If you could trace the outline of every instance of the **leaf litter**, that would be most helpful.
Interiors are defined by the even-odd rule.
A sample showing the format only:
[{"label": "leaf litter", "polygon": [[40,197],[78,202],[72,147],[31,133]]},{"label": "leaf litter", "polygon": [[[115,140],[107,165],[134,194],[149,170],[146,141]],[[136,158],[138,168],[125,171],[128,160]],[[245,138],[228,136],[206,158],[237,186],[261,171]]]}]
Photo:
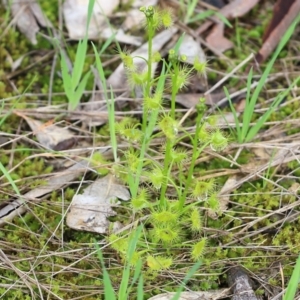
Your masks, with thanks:
[{"label": "leaf litter", "polygon": [[13,18],[13,22],[17,25],[20,31],[29,39],[32,44],[37,44],[36,34],[39,32],[40,26],[47,28],[52,28],[53,26],[41,9],[40,6],[36,0],[2,0],[3,4],[8,8],[6,9],[11,9],[12,14]]},{"label": "leaf litter", "polygon": [[15,111],[15,114],[25,119],[33,132],[33,133],[37,138],[40,144],[47,149],[58,150],[65,150],[72,147],[76,142],[74,134],[70,130],[66,128],[59,127],[51,123],[53,122],[43,123],[39,120],[35,120],[25,115],[20,112]]},{"label": "leaf litter", "polygon": [[87,187],[82,194],[78,194],[73,197],[69,211],[66,218],[66,224],[73,229],[95,232],[103,234],[108,232],[110,224],[108,217],[115,216],[116,214],[112,207],[117,207],[120,202],[116,199],[120,199],[127,202],[130,198],[130,194],[127,188],[125,188],[122,184],[118,183],[114,177],[109,175],[97,180]]},{"label": "leaf litter", "polygon": [[[114,181],[114,177],[107,176],[95,181],[91,185],[84,189],[83,193],[73,197],[67,216],[67,224],[77,230],[83,230],[91,232],[105,233],[113,226],[109,223],[108,217],[116,215],[115,209],[120,204],[116,197],[128,201],[131,199],[127,188]],[[221,212],[225,214],[234,208],[230,202],[230,198],[241,185],[245,183],[250,183],[258,177],[264,176],[266,170],[270,167],[280,167],[284,168],[290,162],[299,160],[298,150],[300,146],[296,143],[292,143],[288,138],[280,143],[271,143],[267,142],[253,143],[246,145],[234,145],[225,153],[221,155],[223,159],[229,155],[233,155],[237,149],[243,148],[252,151],[253,147],[263,151],[255,151],[256,157],[253,161],[249,160],[246,164],[239,165],[238,168],[233,170],[228,167],[227,174],[228,178],[223,185],[220,194],[223,198],[221,198]],[[25,202],[38,198],[39,202],[43,201],[42,197],[54,190],[58,190],[69,185],[79,175],[85,173],[88,167],[87,161],[76,163],[73,169],[71,168],[61,172],[60,174],[50,178],[45,186],[41,186],[23,195],[22,199],[15,200],[0,210],[0,214],[2,218],[0,224],[4,225],[23,214],[27,211]],[[272,227],[284,225],[285,220],[296,221],[297,214],[291,215],[291,218],[282,219],[278,222],[268,226],[262,227],[259,231],[248,232],[248,230],[264,219],[277,214],[281,216],[285,213],[287,214],[298,206],[300,202],[296,201],[287,205],[285,204],[275,209],[266,216],[258,218],[251,222],[245,223],[240,228],[236,227],[231,228],[230,231],[235,232],[240,241],[250,237],[255,238],[259,234],[271,229]],[[64,141],[67,136],[74,137],[73,133],[57,126],[52,124],[48,127],[53,129],[47,132],[45,123],[19,115],[26,120],[31,127],[34,133],[42,132],[36,137],[42,145],[50,149],[54,149],[59,143],[60,138]],[[157,36],[157,48],[167,50],[163,48],[172,38],[176,30],[167,33],[165,32]],[[124,69],[115,78],[111,77],[108,82],[115,85],[116,88],[127,88],[128,86],[125,80]],[[271,147],[276,150],[271,165],[268,157],[261,154],[267,147]],[[286,191],[284,191],[296,196],[299,188],[296,184]],[[92,105],[90,111],[99,111],[107,109],[101,106],[97,107]],[[192,298],[196,293],[198,297],[201,292],[191,292],[193,293],[183,295]],[[224,250],[228,246],[237,243],[234,237],[234,240],[224,245]],[[208,162],[214,158],[214,154],[211,154],[205,158]],[[104,124],[105,120],[100,121],[90,126],[95,126],[100,124]],[[190,102],[187,107],[193,108],[196,103]],[[273,181],[274,186],[279,186],[278,181]],[[221,242],[221,233],[218,233],[217,237]],[[169,299],[169,295],[164,295],[168,298],[153,298],[156,299]],[[233,165],[237,164],[235,159],[232,160]],[[238,0],[230,2],[237,4]],[[76,170],[76,164],[81,171]],[[138,63],[143,67],[142,61]],[[230,176],[230,171],[235,174]],[[144,52],[138,52],[135,54],[140,54]],[[70,173],[70,177],[65,174]],[[77,112],[79,117],[80,112]],[[209,291],[207,295],[209,298]]]}]

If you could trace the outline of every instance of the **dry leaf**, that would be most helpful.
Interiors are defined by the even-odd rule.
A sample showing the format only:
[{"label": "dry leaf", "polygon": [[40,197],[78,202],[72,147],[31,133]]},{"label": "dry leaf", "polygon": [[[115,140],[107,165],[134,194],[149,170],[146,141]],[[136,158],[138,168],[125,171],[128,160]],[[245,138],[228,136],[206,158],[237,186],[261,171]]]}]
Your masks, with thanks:
[{"label": "dry leaf", "polygon": [[[89,0],[66,0],[63,5],[63,10],[65,22],[71,39],[80,39],[84,38],[86,32],[87,16],[88,10]],[[106,17],[110,16],[113,11],[119,4],[119,0],[104,1],[102,0],[96,0],[93,9],[93,13],[88,30],[88,38],[99,38],[99,34],[102,29],[106,21]]]},{"label": "dry leaf", "polygon": [[50,123],[51,124],[45,124],[37,120],[35,120],[19,112],[15,112],[16,114],[25,119],[28,124],[37,138],[40,144],[49,149],[60,151],[64,150],[69,149],[76,143],[73,133],[68,129],[59,127]]},{"label": "dry leaf", "polygon": [[206,41],[210,46],[216,49],[218,49],[218,51],[223,52],[232,48],[233,48],[233,44],[231,41],[224,37],[224,23],[220,23],[216,25],[215,25],[210,34],[207,36]]},{"label": "dry leaf", "polygon": [[[199,104],[199,99],[204,97],[206,99],[205,103],[210,106],[217,105],[218,105],[219,101],[220,101],[226,97],[226,96],[223,90],[219,92],[217,91],[206,95],[202,93],[198,93],[178,94],[176,97],[176,102],[187,108],[191,108],[196,106],[195,105]],[[233,89],[232,89],[228,92],[233,93]],[[232,98],[233,101],[235,101],[235,98]],[[167,94],[166,97],[168,97]]]},{"label": "dry leaf", "polygon": [[136,46],[140,46],[142,43],[142,37],[139,37],[125,34],[125,32],[121,29],[120,28],[115,30],[109,27],[107,28],[103,28],[101,31],[100,36],[105,39],[107,39],[111,37],[111,36],[115,34],[115,39],[119,42]]},{"label": "dry leaf", "polygon": [[38,187],[21,196],[22,198],[13,201],[9,203],[0,210],[0,227],[8,223],[6,222],[11,222],[14,217],[19,216],[23,214],[27,211],[27,206],[23,203],[28,199],[36,199],[53,191],[57,191],[65,185],[71,182],[81,174],[85,171],[89,164],[88,160],[84,160],[75,164],[69,168],[53,176],[48,179],[46,184]]},{"label": "dry leaf", "polygon": [[[88,39],[99,39],[100,36],[105,39],[109,38],[115,34],[115,38],[120,42],[134,45],[138,46],[141,45],[141,38],[128,35],[125,34],[123,30],[119,28],[115,30],[110,27],[107,19],[118,6],[120,1],[118,0],[105,1],[103,0],[95,0],[92,17],[89,25],[88,32]],[[63,10],[65,22],[71,39],[79,40],[85,37],[86,31],[87,17],[89,0],[66,0],[63,5]]]},{"label": "dry leaf", "polygon": [[[230,289],[221,289],[219,290],[212,291],[198,292],[182,292],[180,295],[179,300],[213,300],[222,299],[225,297],[230,295]],[[173,299],[173,298],[176,293],[174,292],[169,292],[171,293],[166,293],[155,296],[148,299],[149,300],[169,300]]]},{"label": "dry leaf", "polygon": [[[252,9],[260,0],[235,0],[232,1],[221,9],[219,11],[222,15],[228,19],[233,19],[242,16]],[[223,36],[224,30],[224,23],[214,16],[212,19],[217,23],[210,34],[206,38],[207,43],[213,48],[217,49],[221,52],[231,48],[233,43],[227,39]],[[209,20],[202,24],[198,29],[196,34],[199,35],[209,28],[213,23],[213,21]]]},{"label": "dry leaf", "polygon": [[12,14],[14,18],[13,20],[17,25],[20,31],[30,40],[32,44],[37,44],[36,34],[39,30],[39,26],[51,28],[53,27],[51,23],[44,14],[41,9],[38,3],[34,0],[13,0],[11,1],[7,0],[3,0],[3,2],[6,7],[10,7]]},{"label": "dry leaf", "polygon": [[300,0],[278,0],[275,5],[272,19],[264,35],[263,40],[263,44],[256,57],[257,62],[261,63],[266,60],[273,51],[295,18],[299,15],[300,11]]},{"label": "dry leaf", "polygon": [[115,216],[116,212],[112,208],[113,206],[117,206],[118,204],[117,198],[127,201],[130,199],[130,193],[124,186],[116,182],[116,180],[113,176],[109,175],[96,181],[84,190],[83,194],[74,196],[71,205],[70,210],[67,216],[66,222],[68,226],[74,229],[87,231],[100,233],[102,234],[107,232],[110,222],[107,218],[111,216]]}]

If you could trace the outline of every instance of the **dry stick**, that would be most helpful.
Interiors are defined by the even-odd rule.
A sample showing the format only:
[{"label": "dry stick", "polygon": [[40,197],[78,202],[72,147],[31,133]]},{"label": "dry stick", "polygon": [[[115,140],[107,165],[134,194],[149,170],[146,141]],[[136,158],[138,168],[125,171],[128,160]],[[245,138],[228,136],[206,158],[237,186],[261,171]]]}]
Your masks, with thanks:
[{"label": "dry stick", "polygon": [[[248,57],[237,66],[229,73],[217,83],[214,86],[204,93],[204,96],[208,95],[212,92],[222,84],[228,79],[238,70],[247,63],[254,57],[254,54],[252,52]],[[185,120],[192,112],[194,110],[195,106],[192,106],[182,118],[179,123],[179,125],[183,125],[182,124]],[[220,103],[219,101],[218,106]]]}]

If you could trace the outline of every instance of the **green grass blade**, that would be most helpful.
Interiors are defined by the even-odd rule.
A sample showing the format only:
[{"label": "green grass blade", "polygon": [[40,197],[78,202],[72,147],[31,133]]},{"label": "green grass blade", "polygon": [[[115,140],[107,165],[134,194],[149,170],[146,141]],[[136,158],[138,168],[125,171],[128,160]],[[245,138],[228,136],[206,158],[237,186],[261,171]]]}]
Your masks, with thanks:
[{"label": "green grass blade", "polygon": [[263,125],[265,123],[272,113],[280,104],[290,91],[298,82],[300,78],[299,76],[289,87],[288,89],[287,89],[283,92],[274,100],[272,104],[269,108],[263,115],[262,117],[261,117],[257,120],[255,125],[251,127],[251,128],[247,134],[246,139],[245,137],[245,142],[248,142],[254,138],[259,131]]},{"label": "green grass blade", "polygon": [[83,68],[84,66],[87,49],[88,37],[88,30],[93,11],[95,0],[89,0],[88,10],[87,15],[86,32],[84,37],[82,41],[80,41],[77,47],[77,48],[72,76],[72,84],[74,89],[79,85],[80,79],[82,76]]},{"label": "green grass blade", "polygon": [[125,300],[126,299],[127,300],[128,296],[130,293],[132,289],[132,288],[139,278],[141,273],[142,263],[142,262],[140,259],[135,266],[134,276],[133,277],[131,283],[129,287],[127,287],[126,296]]},{"label": "green grass blade", "polygon": [[239,143],[243,142],[242,141],[242,135],[241,128],[238,116],[236,111],[234,107],[228,91],[226,87],[224,87],[224,91],[227,98],[229,102],[230,108],[233,114],[234,119],[236,127],[236,133]]},{"label": "green grass blade", "polygon": [[106,300],[117,300],[116,297],[112,284],[105,266],[104,261],[101,250],[98,245],[97,242],[95,245],[97,250],[97,254],[102,266],[103,277],[104,287],[104,295]]},{"label": "green grass blade", "polygon": [[273,66],[275,61],[282,50],[291,37],[300,18],[300,14],[296,19],[291,25],[286,32],[280,42],[274,54],[273,55],[261,77],[257,86],[255,89],[250,101],[254,103],[254,106],[256,103],[259,95],[262,89],[271,70]]},{"label": "green grass blade", "polygon": [[127,300],[128,296],[128,286],[130,274],[130,266],[128,263],[125,268],[123,270],[121,283],[119,289],[118,296],[118,300]]},{"label": "green grass blade", "polygon": [[206,10],[206,11],[199,13],[194,17],[189,19],[187,23],[185,24],[187,24],[198,21],[203,20],[211,16],[215,13],[213,10]]},{"label": "green grass blade", "polygon": [[174,50],[177,55],[179,50],[179,49],[183,41],[185,34],[186,33],[182,33],[182,34],[174,46]]},{"label": "green grass blade", "polygon": [[144,298],[143,283],[143,276],[141,275],[139,279],[139,281],[137,291],[137,300],[143,300]]},{"label": "green grass blade", "polygon": [[293,300],[295,299],[295,295],[297,290],[300,279],[300,254],[299,256],[294,269],[288,285],[286,292],[283,297],[283,300]]},{"label": "green grass blade", "polygon": [[224,24],[230,28],[234,28],[233,27],[232,25],[227,18],[222,14],[217,11],[216,10],[215,14]]},{"label": "green grass blade", "polygon": [[73,94],[73,98],[71,102],[70,100],[70,109],[73,110],[77,107],[80,102],[81,98],[83,94],[88,80],[91,73],[91,71],[87,72],[89,73],[86,73],[79,85],[75,92]]},{"label": "green grass blade", "polygon": [[130,241],[126,257],[127,259],[126,265],[124,267],[123,271],[122,278],[119,290],[119,300],[127,300],[128,292],[128,286],[130,274],[130,265],[134,252],[136,248],[137,242],[139,238],[142,228],[140,225],[135,232],[134,236],[133,237]]},{"label": "green grass blade", "polygon": [[96,61],[96,65],[101,83],[103,89],[104,97],[107,103],[109,121],[109,125],[111,144],[113,150],[114,160],[117,161],[117,142],[115,126],[115,115],[114,100],[114,96],[113,91],[111,88],[110,94],[110,98],[108,97],[108,93],[105,75],[102,63],[100,57],[94,44],[92,44],[94,50]]},{"label": "green grass blade", "polygon": [[93,12],[94,4],[95,4],[95,0],[89,0],[88,11],[87,17],[86,30],[86,35],[87,37],[88,30],[92,16]]},{"label": "green grass blade", "polygon": [[116,34],[116,32],[112,34],[105,42],[102,46],[100,50],[98,55],[100,56],[105,51],[115,38]]},{"label": "green grass blade", "polygon": [[185,22],[186,24],[190,22],[189,21],[192,15],[195,10],[195,8],[198,2],[198,0],[192,0],[188,2],[187,15],[186,13]]},{"label": "green grass blade", "polygon": [[172,298],[171,300],[178,300],[180,297],[181,292],[182,292],[185,285],[188,281],[196,272],[202,263],[203,262],[198,262],[191,268],[185,277],[182,283],[181,282],[181,286],[176,293]]},{"label": "green grass blade", "polygon": [[69,102],[70,103],[72,102],[74,89],[73,89],[71,77],[69,73],[69,71],[66,59],[63,52],[61,52],[61,61],[60,59],[62,75],[64,89]]},{"label": "green grass blade", "polygon": [[86,54],[87,48],[87,39],[85,36],[84,40],[80,41],[77,47],[77,48],[74,65],[72,75],[72,85],[74,89],[79,85],[80,79],[82,76],[83,69],[85,61]]},{"label": "green grass blade", "polygon": [[103,273],[104,291],[105,299],[108,300],[116,300],[116,298],[114,290],[109,276],[107,271],[103,266]]},{"label": "green grass blade", "polygon": [[9,173],[0,161],[0,170],[6,178],[11,185],[15,192],[18,196],[21,196],[20,192],[18,188],[15,183],[11,177]]},{"label": "green grass blade", "polygon": [[251,68],[248,75],[247,82],[247,87],[246,102],[244,111],[243,115],[243,119],[242,126],[240,143],[244,142],[244,141],[249,130],[250,123],[252,118],[255,107],[256,101],[250,101],[253,99],[250,99],[251,85],[252,80],[253,76],[253,69]]},{"label": "green grass blade", "polygon": [[108,100],[108,93],[106,81],[105,75],[102,63],[100,57],[100,56],[97,51],[96,46],[92,43],[96,60],[96,65],[103,89],[105,99]]}]

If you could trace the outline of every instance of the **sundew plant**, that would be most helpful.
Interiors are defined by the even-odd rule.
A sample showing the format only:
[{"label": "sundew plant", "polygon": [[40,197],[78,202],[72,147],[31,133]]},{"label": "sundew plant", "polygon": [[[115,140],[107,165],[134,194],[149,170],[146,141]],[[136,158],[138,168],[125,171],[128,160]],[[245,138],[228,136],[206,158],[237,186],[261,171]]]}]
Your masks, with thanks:
[{"label": "sundew plant", "polygon": [[[122,154],[120,163],[113,166],[113,172],[129,186],[132,197],[131,206],[135,220],[145,219],[145,229],[140,237],[130,263],[134,265],[141,259],[146,262],[147,269],[152,275],[171,267],[175,256],[177,252],[171,249],[185,249],[192,261],[199,261],[203,257],[208,240],[203,234],[202,230],[203,208],[217,212],[219,208],[216,183],[213,179],[201,181],[194,177],[194,169],[197,161],[206,147],[210,147],[213,151],[222,151],[227,145],[228,141],[225,135],[205,117],[206,106],[201,98],[194,114],[195,128],[193,132],[185,130],[180,121],[180,117],[177,113],[175,100],[178,93],[187,85],[192,74],[197,72],[199,76],[204,76],[206,64],[196,59],[192,66],[185,63],[186,59],[184,55],[179,56],[178,51],[182,38],[178,41],[174,48],[170,50],[167,58],[163,59],[159,53],[153,53],[153,39],[157,30],[162,27],[169,28],[172,24],[172,13],[168,10],[159,10],[151,6],[139,9],[145,16],[148,41],[148,55],[145,69],[140,70],[135,63],[136,57],[125,51],[120,54],[131,87],[138,87],[142,90],[143,98],[141,119],[126,117],[109,128],[113,147],[117,147],[116,136],[127,141],[129,146]],[[131,233],[111,234],[108,238],[112,248],[125,260],[127,251],[130,241],[135,234],[134,229]],[[113,99],[108,99],[112,94],[105,88],[110,117],[110,123],[113,122]],[[96,60],[100,78],[105,81],[104,73],[101,61],[98,56]],[[161,63],[161,71],[159,75],[153,78],[153,63]],[[170,103],[164,101],[164,93],[167,88],[172,91]],[[181,142],[189,143],[191,147],[190,152],[182,147]],[[159,141],[160,146],[155,149],[155,141]],[[156,152],[162,154],[158,159]],[[192,236],[197,238],[190,242]]]}]

